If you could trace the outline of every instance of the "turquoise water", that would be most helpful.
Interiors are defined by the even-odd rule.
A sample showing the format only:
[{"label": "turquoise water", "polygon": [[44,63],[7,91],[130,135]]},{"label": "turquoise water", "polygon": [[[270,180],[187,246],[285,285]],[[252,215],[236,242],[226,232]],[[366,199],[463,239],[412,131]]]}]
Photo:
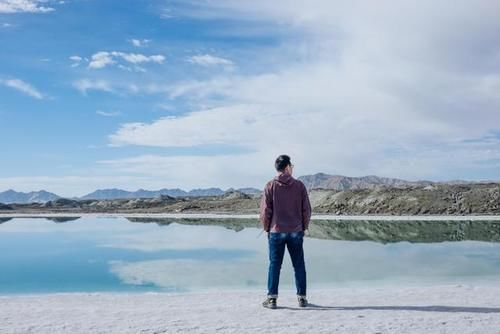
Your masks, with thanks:
[{"label": "turquoise water", "polygon": [[[213,289],[254,289],[265,290],[267,274],[267,238],[255,227],[230,229],[223,226],[205,225],[179,224],[180,220],[162,225],[152,223],[132,222],[124,218],[84,218],[63,222],[56,222],[41,218],[16,218],[0,223],[0,294],[66,292],[93,292],[102,291],[125,292],[168,291],[180,292]],[[495,283],[500,277],[500,244],[492,242],[464,241],[429,243],[398,242],[386,244],[368,241],[325,240],[306,238],[304,243],[309,288],[353,286],[466,283]],[[288,256],[284,261],[280,287],[290,290],[293,286],[293,274]]]}]

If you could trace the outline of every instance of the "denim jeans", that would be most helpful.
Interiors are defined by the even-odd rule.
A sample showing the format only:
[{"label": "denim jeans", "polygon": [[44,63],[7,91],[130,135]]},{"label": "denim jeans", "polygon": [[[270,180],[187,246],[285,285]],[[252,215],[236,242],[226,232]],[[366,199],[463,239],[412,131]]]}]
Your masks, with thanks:
[{"label": "denim jeans", "polygon": [[269,262],[270,260],[268,276],[268,297],[278,297],[278,289],[280,273],[285,250],[285,245],[290,255],[294,270],[297,295],[302,296],[306,296],[306,274],[303,247],[303,243],[304,231],[298,232],[284,232],[270,233],[268,241],[269,243]]}]

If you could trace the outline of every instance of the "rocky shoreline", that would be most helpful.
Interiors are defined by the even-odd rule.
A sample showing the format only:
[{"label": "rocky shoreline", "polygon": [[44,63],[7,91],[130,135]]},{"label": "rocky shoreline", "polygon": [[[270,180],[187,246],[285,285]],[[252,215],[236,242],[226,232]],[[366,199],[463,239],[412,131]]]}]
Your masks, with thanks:
[{"label": "rocky shoreline", "polygon": [[[399,188],[400,187],[380,187],[373,189],[340,190],[322,189],[311,189],[309,194],[314,214],[353,215],[500,215],[500,183],[477,183],[455,185],[445,184]],[[219,196],[173,197],[164,195],[154,198],[144,198],[101,200],[78,200],[61,198],[43,203],[15,204],[0,204],[0,213],[117,213],[213,213],[254,214],[259,213],[260,195],[251,195],[236,191],[231,191]]]}]

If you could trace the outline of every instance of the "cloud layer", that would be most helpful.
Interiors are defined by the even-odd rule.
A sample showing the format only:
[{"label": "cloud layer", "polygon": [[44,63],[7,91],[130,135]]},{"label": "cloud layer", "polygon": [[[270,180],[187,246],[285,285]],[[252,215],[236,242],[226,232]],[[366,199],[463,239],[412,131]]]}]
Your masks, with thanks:
[{"label": "cloud layer", "polygon": [[127,53],[114,51],[110,52],[105,51],[101,51],[92,55],[88,67],[92,69],[100,69],[113,64],[117,64],[117,58],[120,58],[129,63],[134,64],[138,64],[151,62],[161,64],[166,58],[162,55],[155,55],[147,56],[142,54],[134,53]]},{"label": "cloud layer", "polygon": [[37,99],[43,99],[45,96],[37,89],[30,84],[22,80],[15,78],[11,79],[0,79],[0,84],[2,84],[8,87],[16,90],[24,94]]},{"label": "cloud layer", "polygon": [[220,57],[214,56],[209,54],[206,54],[202,55],[198,55],[192,56],[188,58],[188,62],[199,65],[208,67],[211,66],[223,65],[228,66],[232,66],[233,62],[230,60]]},{"label": "cloud layer", "polygon": [[53,8],[45,5],[49,2],[46,0],[0,0],[0,14],[6,14],[27,12],[32,13],[45,13],[50,12],[56,10]]},{"label": "cloud layer", "polygon": [[[169,8],[159,10],[158,16],[173,18],[167,24],[185,23],[190,34],[203,26],[203,42],[183,36],[170,42],[160,34],[145,36],[156,41],[120,36],[119,40],[126,45],[114,52],[97,45],[89,58],[70,52],[71,72],[81,76],[70,80],[86,99],[102,98],[101,94],[86,96],[91,91],[113,94],[106,103],[98,103],[91,109],[124,110],[120,105],[140,105],[136,114],[126,112],[108,136],[109,148],[122,152],[96,164],[104,176],[113,173],[136,180],[134,184],[148,186],[156,178],[162,186],[192,188],[203,186],[237,187],[262,185],[274,173],[273,160],[281,153],[291,154],[298,175],[320,172],[357,176],[372,174],[410,179],[497,179],[500,156],[500,73],[500,19],[500,3],[488,0],[470,1],[381,1],[369,3],[359,1],[315,0],[304,2],[279,0],[273,1],[256,0],[251,2],[177,0],[169,1]],[[36,98],[45,96],[24,81],[12,82],[3,84]],[[188,153],[202,147],[217,147],[217,152],[208,157]],[[165,109],[150,107],[161,114],[142,114],[148,103],[155,106],[169,106]],[[87,179],[75,179],[74,184],[86,189]],[[185,153],[178,156],[158,154],[161,150]],[[134,52],[146,45],[147,54]],[[156,70],[144,73],[148,64]],[[127,71],[106,71],[119,68]],[[136,152],[131,157],[124,152]],[[224,152],[226,146],[232,153]]]},{"label": "cloud layer", "polygon": [[[287,153],[300,162],[302,172],[327,172],[351,175],[376,174],[413,179],[425,178],[436,179],[491,177],[496,164],[491,162],[500,159],[500,150],[488,142],[472,139],[490,135],[499,129],[500,119],[500,76],[494,69],[500,67],[500,24],[495,15],[500,6],[494,2],[482,1],[473,5],[467,2],[401,2],[385,1],[370,5],[353,2],[317,0],[305,3],[256,1],[250,4],[216,0],[186,9],[181,14],[201,19],[240,19],[248,22],[287,25],[291,33],[288,39],[268,53],[277,59],[268,70],[257,69],[257,74],[217,73],[207,80],[186,80],[164,88],[170,99],[185,99],[204,107],[181,116],[161,118],[149,123],[124,123],[110,138],[111,145],[134,145],[167,147],[218,144],[238,145],[253,152],[233,157],[213,157],[207,177],[222,183],[225,175],[239,173],[241,178],[252,175],[258,164],[269,165],[278,154]],[[157,162],[172,172],[189,169],[189,164],[170,157],[157,157]],[[128,168],[149,173],[158,170],[143,163],[144,156],[127,160]],[[218,63],[211,58],[202,56],[193,63]],[[264,180],[264,169],[256,168],[262,172],[257,179]],[[238,172],[230,170],[239,165]]]}]

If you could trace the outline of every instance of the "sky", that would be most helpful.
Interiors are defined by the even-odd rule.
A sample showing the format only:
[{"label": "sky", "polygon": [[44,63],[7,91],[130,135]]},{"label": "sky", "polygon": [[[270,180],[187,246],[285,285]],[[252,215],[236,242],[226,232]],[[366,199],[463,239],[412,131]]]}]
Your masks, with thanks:
[{"label": "sky", "polygon": [[261,187],[275,175],[274,161],[279,154],[291,155],[295,177],[319,172],[351,176],[375,175],[413,180],[500,180],[500,11],[500,2],[487,0],[420,1],[260,0],[247,1],[141,0],[0,0],[0,190],[30,191],[44,189],[65,196],[81,196],[97,189],[118,188],[127,190],[172,188]]}]

